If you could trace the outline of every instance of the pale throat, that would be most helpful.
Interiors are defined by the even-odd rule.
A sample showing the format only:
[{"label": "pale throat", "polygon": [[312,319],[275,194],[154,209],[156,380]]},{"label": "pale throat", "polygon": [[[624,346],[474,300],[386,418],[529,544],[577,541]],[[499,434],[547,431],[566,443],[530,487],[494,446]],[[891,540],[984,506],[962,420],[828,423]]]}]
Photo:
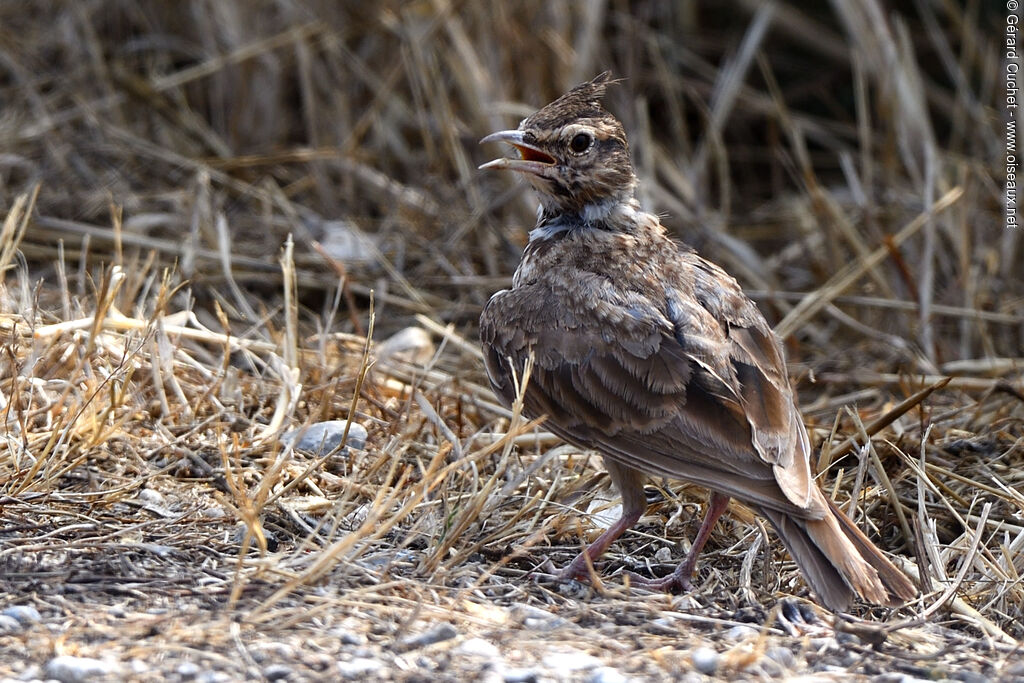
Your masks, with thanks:
[{"label": "pale throat", "polygon": [[543,196],[537,212],[537,225],[530,233],[530,241],[549,239],[567,231],[594,229],[633,232],[646,214],[640,208],[639,203],[634,196],[611,196],[586,204],[579,211],[568,211],[558,205],[546,206]]}]

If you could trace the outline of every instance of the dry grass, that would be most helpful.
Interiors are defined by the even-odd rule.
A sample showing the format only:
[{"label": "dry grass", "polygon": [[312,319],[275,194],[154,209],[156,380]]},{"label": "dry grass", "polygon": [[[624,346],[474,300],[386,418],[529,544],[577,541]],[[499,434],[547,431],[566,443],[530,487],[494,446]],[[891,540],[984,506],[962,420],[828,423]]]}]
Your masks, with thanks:
[{"label": "dry grass", "polygon": [[[118,661],[121,677],[188,678],[186,661],[237,678],[266,676],[284,664],[293,680],[336,676],[338,662],[381,661],[369,678],[464,680],[494,672],[491,659],[458,650],[468,637],[492,641],[506,665],[557,674],[556,653],[580,649],[631,675],[659,680],[692,670],[691,650],[702,643],[721,652],[720,675],[779,676],[762,654],[780,645],[794,652],[789,674],[835,666],[830,676],[898,670],[915,676],[1008,672],[1024,636],[1024,243],[1001,226],[998,21],[981,3],[916,3],[912,12],[889,14],[871,0],[806,10],[793,3],[577,3],[499,3],[69,2],[0,4],[0,271],[0,434],[0,605],[35,605],[44,622],[0,637],[0,676],[37,673],[55,653]],[[511,180],[474,171],[492,153],[475,142],[605,67],[626,78],[608,98],[629,129],[645,200],[678,234],[739,277],[785,337],[826,489],[921,582],[922,599],[898,612],[858,608],[856,621],[824,621],[797,625],[787,595],[807,596],[795,568],[759,522],[738,504],[712,537],[694,596],[651,595],[625,586],[621,569],[667,569],[695,531],[702,492],[658,481],[650,514],[609,555],[593,590],[538,583],[527,575],[543,560],[564,564],[614,511],[598,459],[570,448],[495,404],[482,374],[474,327],[481,304],[508,279],[532,219],[532,197]],[[356,420],[370,430],[366,450],[318,458],[281,446],[279,433],[318,419]],[[430,332],[435,343],[406,349],[372,343],[413,324]],[[447,622],[457,636],[432,644],[417,638]]]}]

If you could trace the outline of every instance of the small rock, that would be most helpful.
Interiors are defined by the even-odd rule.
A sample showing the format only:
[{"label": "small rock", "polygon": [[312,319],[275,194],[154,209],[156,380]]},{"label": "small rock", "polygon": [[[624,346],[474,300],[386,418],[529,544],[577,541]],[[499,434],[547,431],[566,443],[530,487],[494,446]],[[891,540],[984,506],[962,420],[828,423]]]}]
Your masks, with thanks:
[{"label": "small rock", "polygon": [[41,615],[35,607],[28,605],[18,605],[4,609],[1,614],[15,620],[23,626],[40,622],[42,619]]},{"label": "small rock", "polygon": [[596,669],[587,679],[587,683],[627,683],[628,679],[622,672],[612,667],[603,666]]},{"label": "small rock", "polygon": [[741,625],[736,625],[726,632],[726,637],[737,642],[745,640],[758,635],[758,631],[752,627]]},{"label": "small rock", "polygon": [[4,615],[0,615],[0,634],[6,634],[18,632],[23,628],[22,624],[16,619],[10,616]]},{"label": "small rock", "polygon": [[556,588],[560,595],[571,600],[585,600],[589,594],[594,590],[588,583],[586,583],[574,579],[565,581],[559,581]]},{"label": "small rock", "polygon": [[778,646],[769,649],[766,653],[766,657],[772,660],[785,669],[792,669],[795,665],[796,661],[792,651],[785,647]]},{"label": "small rock", "polygon": [[568,650],[566,651],[553,652],[544,656],[543,662],[545,666],[559,672],[572,671],[585,671],[597,668],[601,666],[600,660],[590,654],[577,650]]},{"label": "small rock", "polygon": [[95,678],[116,676],[121,668],[115,663],[92,658],[63,655],[52,658],[46,665],[46,677],[58,680],[62,683],[77,683]]},{"label": "small rock", "polygon": [[[268,552],[275,552],[278,548],[278,540],[275,534],[263,528],[263,535],[267,548]],[[247,532],[247,526],[244,522],[240,522],[236,527],[234,538],[236,544],[241,545],[245,539]],[[259,549],[259,542],[254,535],[250,540],[249,553]]]},{"label": "small rock", "polygon": [[962,671],[949,672],[949,676],[952,680],[961,681],[964,683],[984,683],[992,680],[992,676],[986,676],[974,671],[968,670],[960,670]]},{"label": "small rock", "polygon": [[859,645],[861,641],[855,634],[838,630],[835,634],[835,641],[841,646],[847,646],[845,647]]},{"label": "small rock", "polygon": [[520,603],[513,607],[512,612],[512,616],[521,621],[523,627],[530,630],[543,631],[549,631],[571,625],[569,621],[540,608]]},{"label": "small rock", "polygon": [[1019,677],[1024,679],[1024,661],[1017,661],[1007,666],[1004,670],[1000,672],[1003,676],[1001,680],[1015,680]]},{"label": "small rock", "polygon": [[779,678],[783,676],[784,671],[783,667],[773,660],[764,656],[757,664],[757,667],[761,674],[771,679]]},{"label": "small rock", "polygon": [[37,664],[28,664],[19,674],[16,680],[25,681],[35,681],[43,678],[43,672],[41,666]]},{"label": "small rock", "polygon": [[[291,444],[297,450],[309,451],[315,456],[325,455],[334,451],[342,445],[348,420],[332,420],[312,424],[283,434],[280,440],[285,444]],[[352,422],[349,428],[348,437],[344,448],[335,455],[344,455],[349,448],[362,449],[365,445],[368,435],[366,428],[358,423]]]},{"label": "small rock", "polygon": [[388,551],[375,554],[367,557],[359,563],[364,566],[375,570],[379,570],[392,565],[415,562],[418,556],[415,552],[408,550],[400,550],[396,552]]},{"label": "small rock", "polygon": [[263,677],[269,681],[287,680],[293,673],[293,669],[283,664],[271,664],[264,668],[262,672]]},{"label": "small rock", "polygon": [[353,646],[366,644],[367,638],[363,635],[349,630],[338,628],[331,634],[336,636],[341,644]]},{"label": "small rock", "polygon": [[837,648],[837,644],[834,638],[828,637],[814,637],[809,640],[810,645],[817,653],[821,654]]},{"label": "small rock", "polygon": [[376,346],[374,350],[379,364],[386,365],[395,361],[417,365],[424,365],[435,355],[435,347],[429,333],[424,329],[417,327],[407,327]]},{"label": "small rock", "polygon": [[704,674],[710,676],[714,674],[720,662],[720,655],[713,649],[701,646],[694,649],[691,654],[691,660],[696,670]]},{"label": "small rock", "polygon": [[456,654],[466,656],[473,656],[491,659],[496,659],[500,656],[500,652],[497,646],[490,642],[481,638],[471,638],[461,643],[452,650]]},{"label": "small rock", "polygon": [[677,620],[669,617],[660,617],[653,620],[647,621],[643,626],[651,633],[670,636],[678,634],[679,629]]},{"label": "small rock", "polygon": [[227,673],[218,671],[205,671],[196,678],[197,683],[226,683],[230,680],[230,676]]},{"label": "small rock", "polygon": [[159,492],[150,488],[142,488],[138,494],[138,499],[142,502],[148,503],[153,505],[162,506],[164,503],[164,496]]},{"label": "small rock", "polygon": [[189,661],[184,661],[176,668],[176,673],[182,677],[182,678],[189,679],[195,678],[200,672],[200,668],[196,663]]},{"label": "small rock", "polygon": [[395,645],[395,649],[400,652],[404,652],[420,648],[454,638],[458,635],[458,631],[450,623],[442,623],[424,632],[404,639],[400,641]]},{"label": "small rock", "polygon": [[380,670],[383,666],[379,660],[367,658],[356,658],[349,661],[342,661],[337,663],[337,671],[341,678],[348,679],[352,679],[366,677]]},{"label": "small rock", "polygon": [[536,670],[532,669],[520,668],[522,669],[511,669],[504,672],[503,679],[505,683],[537,683],[540,679],[540,675]]}]

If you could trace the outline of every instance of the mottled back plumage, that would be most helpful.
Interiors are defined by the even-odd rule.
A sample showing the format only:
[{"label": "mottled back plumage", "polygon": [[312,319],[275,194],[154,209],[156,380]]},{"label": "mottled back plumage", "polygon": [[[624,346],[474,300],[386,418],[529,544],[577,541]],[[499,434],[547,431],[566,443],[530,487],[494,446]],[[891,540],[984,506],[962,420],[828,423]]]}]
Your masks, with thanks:
[{"label": "mottled back plumage", "polygon": [[[536,362],[524,396],[524,410],[529,417],[546,416],[549,429],[571,443],[598,450],[623,497],[623,517],[586,551],[592,561],[636,521],[646,507],[642,487],[644,474],[687,480],[713,490],[711,509],[690,555],[671,578],[649,582],[664,587],[687,586],[699,550],[730,497],[737,497],[769,519],[824,603],[834,609],[843,609],[855,593],[875,603],[897,604],[915,595],[914,587],[819,490],[810,471],[810,445],[787,375],[781,344],[755,306],[729,274],[668,237],[656,216],[641,210],[634,196],[636,183],[622,126],[600,103],[610,77],[607,73],[580,85],[523,121],[517,130],[498,132],[484,139],[506,141],[520,151],[520,159],[499,159],[483,166],[520,171],[538,191],[542,209],[510,289],[495,293],[481,315],[481,335],[487,372],[496,394],[508,406],[529,354]],[[586,559],[582,554],[566,570],[567,577],[585,575]]]}]

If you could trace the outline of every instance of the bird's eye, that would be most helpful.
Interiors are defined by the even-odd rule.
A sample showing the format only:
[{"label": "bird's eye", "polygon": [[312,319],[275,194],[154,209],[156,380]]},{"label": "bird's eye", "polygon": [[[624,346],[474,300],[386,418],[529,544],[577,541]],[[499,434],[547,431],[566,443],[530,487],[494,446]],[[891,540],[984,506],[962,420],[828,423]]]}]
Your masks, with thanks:
[{"label": "bird's eye", "polygon": [[585,133],[579,133],[574,136],[570,142],[570,147],[571,151],[577,154],[580,154],[586,151],[591,145],[591,137]]}]

